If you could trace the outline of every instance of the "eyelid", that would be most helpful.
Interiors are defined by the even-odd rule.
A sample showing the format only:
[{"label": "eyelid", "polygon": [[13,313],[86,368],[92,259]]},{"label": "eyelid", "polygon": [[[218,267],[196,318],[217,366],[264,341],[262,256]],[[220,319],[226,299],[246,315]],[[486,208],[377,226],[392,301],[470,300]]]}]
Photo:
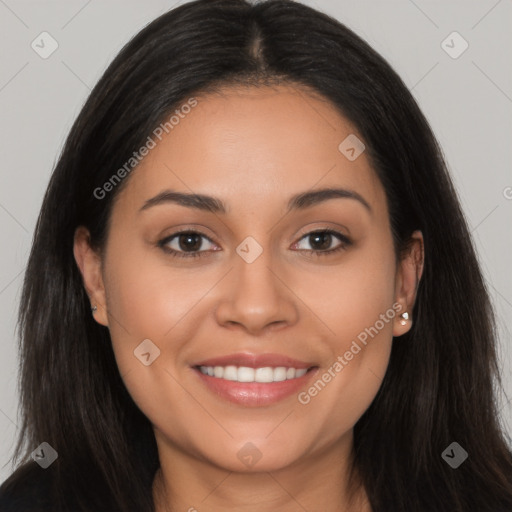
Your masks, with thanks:
[{"label": "eyelid", "polygon": [[[303,239],[316,233],[326,233],[337,239],[340,243],[336,248],[324,250],[308,249],[299,249],[297,252],[312,254],[317,257],[326,256],[344,250],[349,246],[353,244],[352,238],[344,234],[331,227],[326,226],[313,228],[303,228],[297,239],[293,244],[294,246],[301,242]],[[190,252],[173,249],[166,245],[183,233],[190,234],[194,234],[206,239],[212,244],[218,247],[211,237],[196,228],[188,227],[184,227],[159,240],[156,245],[162,250],[173,257],[190,258],[199,257],[212,252],[218,252],[218,249],[208,250],[190,251]]]},{"label": "eyelid", "polygon": [[[320,223],[315,223],[318,225],[315,227],[311,227],[311,224],[305,227],[300,229],[297,236],[302,237],[309,234],[320,231],[331,231],[340,232],[339,234],[351,239],[351,233],[349,228],[344,225],[336,223],[334,227],[331,223],[322,225],[320,220]],[[345,230],[346,234],[341,232],[341,229]]]},{"label": "eyelid", "polygon": [[[196,228],[182,228],[184,229],[179,229],[164,237],[159,239],[157,245],[165,251],[170,253],[174,252],[175,253],[191,255],[204,253],[208,252],[212,252],[212,250],[202,250],[194,252],[177,251],[173,249],[167,247],[167,244],[175,239],[182,234],[194,234],[206,239],[215,246],[219,246],[212,239],[210,236],[204,233]],[[214,250],[215,253],[218,250]]]},{"label": "eyelid", "polygon": [[[341,225],[337,228],[325,225],[314,228],[308,227],[303,227],[296,236],[297,236],[300,241],[304,236],[319,232],[331,232],[335,235],[338,234],[350,239],[350,231],[348,227]],[[179,228],[170,234],[160,238],[159,242],[167,241],[183,233],[192,233],[200,235],[204,237],[214,244],[219,245],[213,241],[211,236],[201,231],[202,227],[199,229],[192,225],[182,228]],[[348,234],[338,233],[337,229],[341,228],[341,227],[347,230]]]},{"label": "eyelid", "polygon": [[299,236],[298,240],[292,244],[294,246],[298,245],[300,242],[308,237],[317,233],[327,233],[340,242],[338,246],[332,249],[325,250],[305,249],[299,250],[302,252],[311,253],[315,254],[319,256],[323,254],[329,254],[345,248],[350,245],[353,245],[353,242],[351,238],[343,233],[336,230],[328,227],[322,228],[316,228],[308,230],[303,234]]}]

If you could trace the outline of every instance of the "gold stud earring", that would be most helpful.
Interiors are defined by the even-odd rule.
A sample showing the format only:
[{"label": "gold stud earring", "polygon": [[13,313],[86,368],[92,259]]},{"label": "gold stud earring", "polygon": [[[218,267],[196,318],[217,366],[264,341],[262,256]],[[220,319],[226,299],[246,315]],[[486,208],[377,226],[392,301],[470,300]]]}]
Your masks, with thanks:
[{"label": "gold stud earring", "polygon": [[406,312],[405,312],[400,315],[402,319],[400,321],[401,325],[406,325],[407,321],[409,318],[409,314]]}]

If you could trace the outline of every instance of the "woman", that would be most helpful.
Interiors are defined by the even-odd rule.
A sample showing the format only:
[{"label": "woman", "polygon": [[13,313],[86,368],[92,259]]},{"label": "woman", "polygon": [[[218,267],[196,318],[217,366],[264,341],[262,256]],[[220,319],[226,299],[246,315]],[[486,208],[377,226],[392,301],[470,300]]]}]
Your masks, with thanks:
[{"label": "woman", "polygon": [[278,0],[252,5],[244,0],[199,0],[182,5],[156,19],[123,48],[94,89],[71,130],[44,199],[25,278],[21,305],[23,425],[15,456],[23,462],[0,489],[0,510],[125,511],[309,510],[366,512],[487,511],[512,511],[512,459],[509,442],[500,428],[493,390],[494,378],[499,382],[493,313],[463,214],[432,131],[406,87],[389,65],[356,35],[334,19],[296,2]]}]

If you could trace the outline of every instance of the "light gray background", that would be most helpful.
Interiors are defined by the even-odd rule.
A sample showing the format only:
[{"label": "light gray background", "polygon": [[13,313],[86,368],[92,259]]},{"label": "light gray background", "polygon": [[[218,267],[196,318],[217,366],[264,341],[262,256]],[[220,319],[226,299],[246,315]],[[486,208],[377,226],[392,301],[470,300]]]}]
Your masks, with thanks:
[{"label": "light gray background", "polygon": [[[412,91],[442,145],[474,237],[483,269],[497,312],[500,331],[500,360],[508,398],[512,397],[512,360],[511,337],[512,315],[512,274],[510,269],[512,204],[512,75],[510,67],[512,0],[446,1],[406,0],[386,1],[310,0],[302,2],[334,16],[358,33],[389,61]],[[151,20],[181,2],[120,0],[68,0],[42,1],[0,0],[0,135],[1,145],[0,188],[0,328],[2,343],[0,365],[0,483],[13,471],[8,462],[19,423],[17,413],[17,343],[14,330],[22,282],[36,220],[49,177],[69,129],[92,87],[123,44]],[[57,40],[59,47],[48,59],[42,59],[31,47],[31,42],[46,30]],[[470,46],[458,59],[451,58],[440,45],[453,31],[458,31]],[[498,398],[505,429],[512,434],[512,403],[503,393]],[[459,43],[447,43],[457,48]]]}]

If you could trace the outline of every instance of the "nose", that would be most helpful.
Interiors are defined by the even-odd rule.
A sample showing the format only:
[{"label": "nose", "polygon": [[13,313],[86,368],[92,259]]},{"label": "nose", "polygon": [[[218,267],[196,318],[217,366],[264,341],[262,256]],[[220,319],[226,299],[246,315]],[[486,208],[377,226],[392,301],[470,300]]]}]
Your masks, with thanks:
[{"label": "nose", "polygon": [[252,335],[258,335],[265,331],[272,330],[294,325],[298,320],[297,298],[287,283],[284,273],[277,270],[276,266],[271,261],[272,257],[269,250],[264,250],[260,256],[250,264],[236,254],[234,258],[234,265],[226,279],[222,291],[222,297],[216,310],[217,323],[225,327],[239,326]]}]

